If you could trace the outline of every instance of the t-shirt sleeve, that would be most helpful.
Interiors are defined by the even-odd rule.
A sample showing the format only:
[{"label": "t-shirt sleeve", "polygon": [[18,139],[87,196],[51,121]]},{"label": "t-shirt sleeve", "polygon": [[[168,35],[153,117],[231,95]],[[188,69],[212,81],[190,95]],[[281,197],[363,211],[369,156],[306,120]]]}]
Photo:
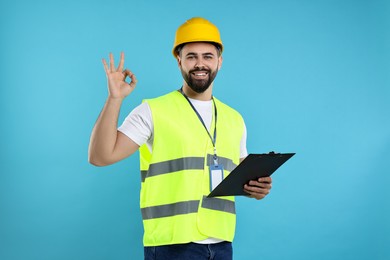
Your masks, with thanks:
[{"label": "t-shirt sleeve", "polygon": [[248,155],[246,144],[247,138],[247,131],[246,126],[244,121],[243,125],[244,129],[241,140],[240,145],[240,159],[243,158],[247,157]]},{"label": "t-shirt sleeve", "polygon": [[122,124],[117,130],[121,132],[131,139],[140,146],[141,146],[151,139],[153,134],[153,125],[151,111],[149,106],[147,102],[144,102],[138,106],[132,111],[130,113],[125,119]]}]

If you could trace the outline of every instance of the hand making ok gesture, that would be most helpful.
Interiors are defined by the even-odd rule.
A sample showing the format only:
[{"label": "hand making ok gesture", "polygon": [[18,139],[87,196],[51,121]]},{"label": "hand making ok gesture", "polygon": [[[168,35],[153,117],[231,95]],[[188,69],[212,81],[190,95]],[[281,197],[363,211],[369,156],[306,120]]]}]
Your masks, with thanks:
[{"label": "hand making ok gesture", "polygon": [[[124,69],[124,54],[122,51],[121,53],[119,65],[116,69],[114,63],[114,58],[112,53],[109,54],[109,68],[106,61],[104,58],[102,60],[106,74],[108,83],[109,98],[116,98],[123,99],[133,91],[136,85],[137,80],[134,74],[128,69]],[[131,79],[130,83],[126,82],[127,76]]]}]

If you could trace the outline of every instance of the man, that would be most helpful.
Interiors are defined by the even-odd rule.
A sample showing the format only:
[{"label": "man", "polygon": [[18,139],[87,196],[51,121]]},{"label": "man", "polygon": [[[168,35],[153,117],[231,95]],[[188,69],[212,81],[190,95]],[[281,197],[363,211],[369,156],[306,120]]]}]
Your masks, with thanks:
[{"label": "man", "polygon": [[[235,216],[234,197],[206,198],[212,189],[247,156],[245,124],[240,114],[214,97],[212,93],[214,80],[222,64],[222,55],[223,47],[217,27],[205,19],[197,17],[187,21],[177,29],[173,52],[184,80],[181,88],[158,98],[147,100],[133,110],[117,130],[117,124],[119,112],[123,99],[133,91],[137,83],[135,75],[129,70],[124,68],[124,54],[121,53],[119,66],[115,67],[113,55],[111,53],[109,63],[102,59],[108,80],[108,98],[92,132],[89,150],[89,160],[93,165],[102,166],[112,164],[129,156],[139,149],[142,181],[140,203],[144,227],[145,259],[232,259],[232,242],[235,230]],[[271,177],[251,181],[243,187],[250,197],[262,200],[271,190]],[[130,83],[125,82],[127,77],[131,79]]]}]

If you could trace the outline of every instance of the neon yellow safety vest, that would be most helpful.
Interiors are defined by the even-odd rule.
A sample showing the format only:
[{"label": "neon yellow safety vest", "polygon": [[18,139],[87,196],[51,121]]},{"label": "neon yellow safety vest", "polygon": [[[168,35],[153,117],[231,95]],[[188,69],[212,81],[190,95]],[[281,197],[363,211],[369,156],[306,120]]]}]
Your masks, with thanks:
[{"label": "neon yellow safety vest", "polygon": [[[140,204],[144,228],[144,246],[153,246],[185,243],[202,240],[211,237],[228,241],[232,241],[234,236],[236,219],[234,197],[206,198],[210,192],[209,171],[209,165],[213,164],[214,149],[211,140],[204,127],[186,99],[180,92],[175,91],[158,98],[147,100],[151,110],[154,128],[154,140],[151,154],[146,145],[140,146],[140,161],[142,181],[141,186]],[[243,120],[240,114],[231,108],[214,98],[218,113],[216,146],[219,164],[224,164],[224,178],[238,165],[240,157],[240,142],[244,128]],[[215,119],[210,130],[213,132]]]}]

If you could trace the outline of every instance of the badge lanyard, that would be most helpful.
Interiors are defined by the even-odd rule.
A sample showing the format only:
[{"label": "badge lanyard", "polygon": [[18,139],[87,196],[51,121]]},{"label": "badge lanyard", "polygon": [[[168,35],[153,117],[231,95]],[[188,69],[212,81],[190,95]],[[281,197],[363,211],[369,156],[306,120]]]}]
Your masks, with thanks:
[{"label": "badge lanyard", "polygon": [[213,137],[212,137],[199,113],[185,94],[182,88],[180,88],[180,92],[186,99],[198,117],[200,121],[204,127],[207,133],[210,138],[213,145],[214,151],[213,160],[215,165],[211,165],[209,171],[210,169],[210,190],[213,190],[223,179],[223,166],[218,164],[218,159],[216,147],[217,127],[217,108],[213,96],[212,98],[214,109],[215,123]]}]

